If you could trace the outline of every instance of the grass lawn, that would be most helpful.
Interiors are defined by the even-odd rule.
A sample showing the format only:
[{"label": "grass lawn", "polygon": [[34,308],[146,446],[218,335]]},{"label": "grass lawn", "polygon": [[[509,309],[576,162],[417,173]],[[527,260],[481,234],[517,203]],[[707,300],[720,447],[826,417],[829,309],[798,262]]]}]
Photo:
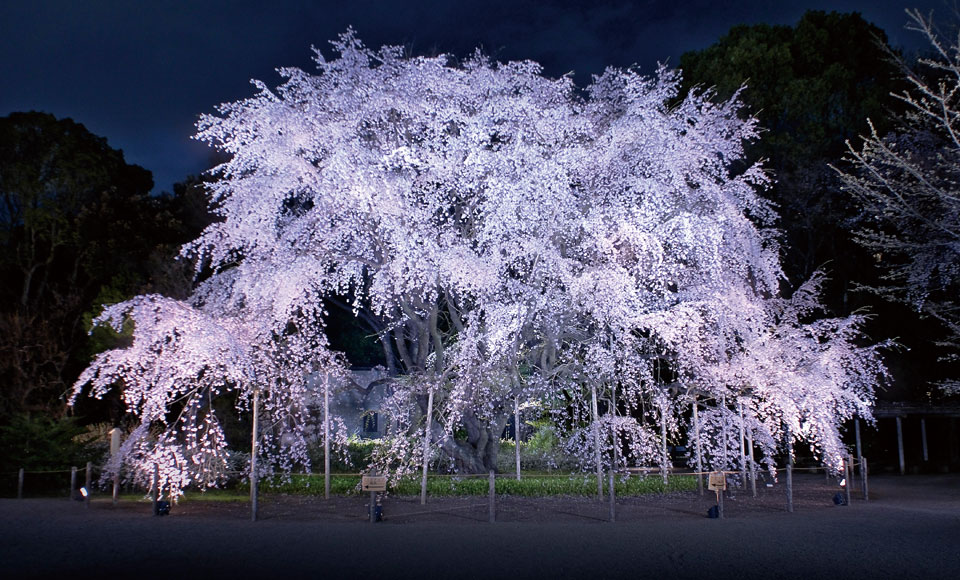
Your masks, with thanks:
[{"label": "grass lawn", "polygon": [[[536,497],[558,495],[577,495],[588,496],[597,493],[596,474],[573,473],[569,474],[524,473],[519,481],[509,474],[500,474],[496,480],[496,493],[519,496]],[[688,475],[672,475],[666,487],[659,475],[642,476],[634,475],[627,477],[616,476],[615,489],[617,496],[639,495],[675,491],[696,490],[696,478]],[[489,493],[488,476],[464,476],[428,475],[427,494],[433,496],[481,496]],[[260,488],[262,492],[313,495],[322,495],[324,490],[324,479],[322,474],[301,474],[263,482]],[[331,494],[346,495],[359,493],[360,475],[332,474],[331,479]],[[420,495],[420,477],[410,477],[388,486],[388,491],[398,495]],[[605,475],[604,488],[608,487]],[[243,494],[242,490],[234,493]]]}]

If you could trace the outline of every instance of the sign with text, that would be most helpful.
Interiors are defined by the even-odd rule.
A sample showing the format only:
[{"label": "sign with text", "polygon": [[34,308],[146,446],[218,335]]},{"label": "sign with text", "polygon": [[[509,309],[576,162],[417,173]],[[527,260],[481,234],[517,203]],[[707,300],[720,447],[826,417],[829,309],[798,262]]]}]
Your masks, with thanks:
[{"label": "sign with text", "polygon": [[725,476],[723,472],[713,472],[709,474],[708,483],[708,490],[726,490],[726,481]]},{"label": "sign with text", "polygon": [[386,491],[387,476],[371,475],[362,475],[361,488],[363,492],[379,492]]}]

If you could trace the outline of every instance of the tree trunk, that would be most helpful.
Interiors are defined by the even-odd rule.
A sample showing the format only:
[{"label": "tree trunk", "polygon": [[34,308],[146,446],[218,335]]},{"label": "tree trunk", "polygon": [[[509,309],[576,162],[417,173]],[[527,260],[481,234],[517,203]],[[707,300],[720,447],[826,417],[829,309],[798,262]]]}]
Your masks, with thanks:
[{"label": "tree trunk", "polygon": [[444,438],[442,428],[438,425],[434,424],[433,439],[443,438],[439,448],[453,460],[457,471],[463,473],[478,474],[487,473],[491,470],[497,471],[497,461],[500,445],[500,436],[509,418],[509,413],[501,413],[491,426],[480,421],[470,412],[465,412],[463,418],[464,426],[467,432],[467,437],[463,439]]}]

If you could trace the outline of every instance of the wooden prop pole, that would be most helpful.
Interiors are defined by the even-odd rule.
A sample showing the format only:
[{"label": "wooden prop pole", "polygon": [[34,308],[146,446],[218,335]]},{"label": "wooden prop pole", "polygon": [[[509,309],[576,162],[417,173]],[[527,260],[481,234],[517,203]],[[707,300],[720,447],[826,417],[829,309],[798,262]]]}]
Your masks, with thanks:
[{"label": "wooden prop pole", "polygon": [[616,518],[615,487],[615,476],[614,471],[612,468],[609,472],[609,521],[614,522]]},{"label": "wooden prop pole", "polygon": [[662,481],[665,487],[668,483],[669,458],[667,448],[667,430],[664,405],[661,403],[661,451],[662,455],[661,462],[661,469]]},{"label": "wooden prop pole", "polygon": [[[116,427],[110,430],[110,453],[112,459],[119,451],[121,435],[121,430]],[[119,472],[120,466],[117,462],[117,471],[113,474],[112,489],[112,504],[115,506],[118,502],[120,483],[120,476]]]},{"label": "wooden prop pole", "polygon": [[895,417],[896,422],[897,432],[899,466],[901,475],[905,475],[905,464],[903,440],[902,427],[902,420],[900,416]]},{"label": "wooden prop pole", "polygon": [[739,488],[746,488],[747,470],[745,426],[743,416],[743,409],[742,402],[738,400],[737,404],[738,406],[739,429],[740,443],[740,456],[739,460],[740,470],[740,481]]},{"label": "wooden prop pole", "polygon": [[496,522],[495,488],[495,474],[494,470],[490,470],[488,475],[489,485],[488,499],[489,519],[490,524]]},{"label": "wooden prop pole", "polygon": [[748,457],[750,480],[752,495],[755,499],[757,496],[757,488],[756,481],[757,477],[755,459],[754,454],[752,430],[747,432],[748,453]]},{"label": "wooden prop pole", "polygon": [[521,480],[520,443],[520,424],[519,397],[515,395],[514,406],[514,438],[515,454],[516,476],[517,481]]},{"label": "wooden prop pole", "polygon": [[331,490],[331,469],[330,446],[329,398],[329,374],[324,372],[324,417],[323,421],[324,437],[324,498],[329,501]]},{"label": "wooden prop pole", "polygon": [[921,418],[921,431],[922,449],[923,461],[926,462],[928,461],[928,453],[927,438],[926,423],[925,418]]},{"label": "wooden prop pole", "polygon": [[[376,497],[377,493],[374,489],[370,491],[369,506],[369,521],[371,524],[376,523]],[[371,471],[369,475],[377,475],[377,471]]]},{"label": "wooden prop pole", "polygon": [[862,460],[861,470],[862,480],[863,497],[865,501],[869,501],[868,474],[868,466],[867,459],[865,456]]},{"label": "wooden prop pole", "polygon": [[92,463],[88,461],[85,467],[84,503],[86,508],[90,508],[90,498],[92,487]]},{"label": "wooden prop pole", "polygon": [[253,396],[253,420],[251,440],[250,486],[251,517],[251,521],[256,521],[258,513],[258,480],[259,482],[257,461],[258,457],[259,400],[259,389],[255,389]]},{"label": "wooden prop pole", "polygon": [[787,511],[792,514],[794,510],[793,501],[793,450],[792,437],[788,429],[787,432],[787,454],[788,452],[786,478],[787,476]]},{"label": "wooden prop pole", "polygon": [[598,501],[603,502],[603,488],[602,475],[601,458],[597,399],[596,386],[591,384],[591,392],[592,400],[591,404],[593,419],[593,425],[592,429],[594,438],[595,456],[598,494]]},{"label": "wooden prop pole", "polygon": [[718,515],[720,519],[724,519],[724,496],[725,490],[716,490],[717,495],[718,509]]},{"label": "wooden prop pole", "polygon": [[701,496],[704,494],[703,477],[703,471],[701,447],[699,428],[698,411],[698,403],[694,397],[693,406],[694,438],[695,438],[695,449],[697,461],[696,470],[697,468],[697,481],[698,491]]},{"label": "wooden prop pole", "polygon": [[421,505],[425,505],[426,501],[427,485],[427,478],[430,450],[430,434],[432,427],[433,387],[431,386],[428,393],[427,416],[426,415],[423,448],[423,459],[421,485],[421,496],[420,501]]},{"label": "wooden prop pole", "polygon": [[857,457],[857,473],[860,475],[861,493],[866,493],[862,485],[863,477],[863,460],[859,417],[855,417],[855,424],[856,449]]},{"label": "wooden prop pole", "polygon": [[851,503],[852,471],[851,467],[852,458],[848,455],[844,462],[844,483],[846,498],[848,507]]},{"label": "wooden prop pole", "polygon": [[156,463],[153,464],[153,479],[152,492],[153,514],[155,516],[159,515],[159,500],[160,494],[159,490],[160,486],[159,469],[159,465]]},{"label": "wooden prop pole", "polygon": [[[729,463],[727,448],[728,442],[727,423],[723,416],[721,416],[721,427],[722,443],[721,448],[723,464],[722,469],[726,469]],[[726,406],[725,397],[721,397],[721,407],[725,413],[728,410]]]}]

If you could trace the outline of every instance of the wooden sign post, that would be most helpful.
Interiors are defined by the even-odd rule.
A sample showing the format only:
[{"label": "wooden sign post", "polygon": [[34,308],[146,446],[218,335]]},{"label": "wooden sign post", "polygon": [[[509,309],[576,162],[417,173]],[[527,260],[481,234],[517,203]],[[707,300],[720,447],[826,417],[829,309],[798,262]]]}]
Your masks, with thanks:
[{"label": "wooden sign post", "polygon": [[365,492],[370,492],[370,523],[376,523],[376,496],[377,492],[382,492],[386,491],[386,484],[387,480],[386,476],[374,474],[368,475],[363,475],[361,481],[361,490]]},{"label": "wooden sign post", "polygon": [[380,475],[363,475],[361,483],[362,491],[377,492],[381,492],[386,491],[386,483],[387,477]]},{"label": "wooden sign post", "polygon": [[708,489],[716,491],[718,506],[718,514],[720,518],[723,518],[723,492],[726,488],[726,483],[725,474],[721,471],[716,472],[710,472],[708,479]]}]

